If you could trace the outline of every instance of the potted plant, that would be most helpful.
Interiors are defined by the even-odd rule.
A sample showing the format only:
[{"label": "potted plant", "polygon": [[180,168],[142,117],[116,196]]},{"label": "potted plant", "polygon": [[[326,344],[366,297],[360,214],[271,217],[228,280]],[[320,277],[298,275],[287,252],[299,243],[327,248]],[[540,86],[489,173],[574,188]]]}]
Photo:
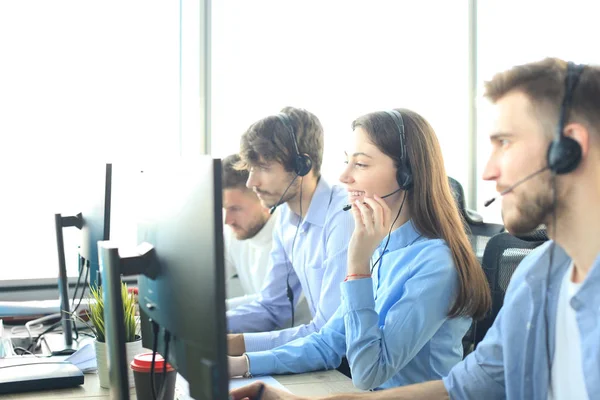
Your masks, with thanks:
[{"label": "potted plant", "polygon": [[[91,328],[95,337],[94,345],[96,354],[98,374],[101,388],[110,388],[109,374],[107,359],[107,351],[105,331],[104,310],[104,303],[101,288],[90,288],[91,298],[87,315],[92,324]],[[121,293],[124,311],[124,319],[127,361],[129,365],[135,356],[143,352],[141,337],[138,331],[138,326],[136,322],[136,313],[137,307],[135,294],[129,292],[126,284],[122,283]],[[128,368],[129,387],[134,387],[133,372]]]}]

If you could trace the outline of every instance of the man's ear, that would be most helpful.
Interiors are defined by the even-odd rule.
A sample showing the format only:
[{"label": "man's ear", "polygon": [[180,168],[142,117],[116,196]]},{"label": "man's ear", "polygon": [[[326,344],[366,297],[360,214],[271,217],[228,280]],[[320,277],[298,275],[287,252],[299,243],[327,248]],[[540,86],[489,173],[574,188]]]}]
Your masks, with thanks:
[{"label": "man's ear", "polygon": [[590,149],[590,134],[588,128],[582,124],[578,123],[571,123],[566,125],[564,129],[564,136],[569,137],[573,139],[578,142],[581,147],[582,153],[582,159],[586,158]]}]

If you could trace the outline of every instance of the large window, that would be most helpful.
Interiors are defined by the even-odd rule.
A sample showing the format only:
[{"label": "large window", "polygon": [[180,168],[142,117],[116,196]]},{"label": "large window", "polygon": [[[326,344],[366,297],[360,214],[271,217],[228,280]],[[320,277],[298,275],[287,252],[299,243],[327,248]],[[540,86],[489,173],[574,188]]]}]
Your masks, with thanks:
[{"label": "large window", "polygon": [[[509,0],[479,1],[478,26],[478,76],[481,83],[489,79],[496,73],[516,65],[538,60],[548,57],[556,57],[583,63],[600,63],[600,57],[597,52],[597,22],[598,16],[596,3],[584,0],[568,1],[551,1],[531,0],[527,1]],[[478,163],[478,176],[481,177],[490,151],[489,141],[487,137],[493,117],[490,106],[485,99],[479,98],[478,111],[479,128],[477,157]],[[482,205],[485,200],[495,195],[495,183],[479,181],[478,202],[479,210],[488,221],[501,221],[499,200],[485,210]],[[481,84],[480,95],[484,91]]]},{"label": "large window", "polygon": [[[210,102],[204,96],[202,30],[201,0],[162,1],[156,0],[93,3],[76,1],[51,2],[30,0],[0,2],[0,172],[2,218],[0,280],[55,277],[57,268],[52,214],[76,210],[77,182],[86,179],[87,168],[111,161],[195,154],[204,150],[203,126],[212,126],[209,151],[217,158],[238,151],[240,136],[251,123],[288,105],[306,108],[320,117],[326,132],[323,174],[335,183],[342,167],[341,143],[349,132],[351,121],[362,113],[402,106],[420,112],[434,127],[442,145],[448,174],[462,182],[467,193],[471,156],[469,152],[469,2],[394,0],[355,1],[331,0],[221,0],[212,2],[212,73]],[[507,0],[478,2],[477,72],[479,82],[512,65],[553,55],[581,62],[598,62],[594,57],[595,20],[594,5],[586,0],[552,2]],[[484,101],[479,96],[477,155],[479,177],[489,152],[487,134],[491,116]],[[477,181],[477,207],[487,220],[500,220],[498,202],[488,209],[480,207],[485,199],[495,194],[494,185]],[[77,232],[67,231],[67,248],[75,248]],[[70,276],[75,274],[76,256],[73,250],[68,257]],[[205,103],[211,109],[209,124],[202,120]]]},{"label": "large window", "polygon": [[221,157],[238,151],[240,136],[252,122],[272,114],[289,105],[308,109],[319,117],[325,129],[325,148],[323,175],[336,183],[342,167],[343,155],[341,144],[349,133],[352,120],[364,113],[398,107],[410,108],[422,114],[434,127],[442,145],[448,173],[466,184],[468,173],[468,15],[467,2],[395,0],[361,1],[333,0],[268,0],[246,1],[221,0],[213,2],[212,154]]},{"label": "large window", "polygon": [[[58,272],[53,214],[57,212],[68,214],[76,210],[77,198],[82,196],[78,184],[86,181],[89,168],[101,166],[106,161],[118,162],[143,157],[160,157],[180,154],[180,2],[145,0],[96,2],[66,1],[6,1],[0,2],[0,160],[2,226],[0,237],[0,280],[56,277]],[[65,229],[69,275],[76,275],[77,233],[72,229]]]}]

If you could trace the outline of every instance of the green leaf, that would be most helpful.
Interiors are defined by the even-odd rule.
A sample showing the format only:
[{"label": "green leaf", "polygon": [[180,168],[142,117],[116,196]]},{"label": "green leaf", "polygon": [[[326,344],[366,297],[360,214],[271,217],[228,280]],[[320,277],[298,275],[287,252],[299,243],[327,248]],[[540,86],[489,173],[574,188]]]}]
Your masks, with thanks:
[{"label": "green leaf", "polygon": [[[89,303],[90,311],[86,313],[93,326],[92,330],[96,338],[100,342],[105,342],[106,337],[105,334],[104,308],[103,295],[101,289],[90,287],[90,300],[94,300]],[[126,284],[122,282],[121,289],[121,295],[123,304],[124,318],[125,338],[126,342],[132,342],[136,340],[136,320],[135,316],[136,310],[136,305],[134,293],[128,293],[128,289]]]}]

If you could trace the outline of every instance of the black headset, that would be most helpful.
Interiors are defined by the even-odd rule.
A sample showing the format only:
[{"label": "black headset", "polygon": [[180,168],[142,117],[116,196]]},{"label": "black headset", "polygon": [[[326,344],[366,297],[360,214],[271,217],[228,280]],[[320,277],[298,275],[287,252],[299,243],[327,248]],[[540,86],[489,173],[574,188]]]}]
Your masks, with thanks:
[{"label": "black headset", "polygon": [[397,169],[397,173],[396,177],[399,185],[402,190],[407,190],[411,188],[413,183],[413,178],[409,163],[408,162],[408,157],[406,145],[405,128],[402,115],[399,111],[393,109],[385,111],[392,119],[396,125],[400,141],[400,165]]},{"label": "black headset", "polygon": [[[556,133],[556,137],[551,143],[548,149],[547,156],[547,166],[554,174],[552,178],[553,192],[553,206],[552,210],[553,222],[553,232],[552,236],[554,239],[551,243],[549,253],[548,269],[546,275],[546,290],[548,293],[550,280],[550,273],[553,263],[557,221],[556,212],[558,199],[555,175],[564,174],[574,171],[580,163],[582,158],[582,150],[580,144],[572,138],[565,136],[564,131],[568,118],[568,114],[572,106],[574,92],[584,68],[584,65],[568,62],[565,81],[565,91],[560,110],[559,121]],[[545,342],[547,354],[548,375],[550,390],[552,390],[552,360],[550,356],[549,324],[548,309],[548,296],[544,296],[543,311],[545,330]]]},{"label": "black headset", "polygon": [[[277,203],[270,210],[270,214],[273,214],[277,206],[279,206],[285,195],[285,194],[297,178],[306,176],[312,168],[312,160],[308,154],[299,152],[298,144],[290,118],[287,114],[281,112],[275,115],[284,126],[288,132],[292,141],[295,155],[294,158],[294,171],[296,175],[290,183]],[[291,327],[293,327],[295,320],[294,297],[293,291],[289,283],[290,272],[289,265],[287,269],[286,286],[286,294],[291,306]],[[293,254],[295,241],[297,236],[302,217],[301,215],[297,225],[295,234],[292,242],[291,257],[291,263],[293,269]],[[300,185],[300,209],[302,215],[302,185]]]},{"label": "black headset", "polygon": [[308,154],[304,153],[300,154],[297,141],[292,124],[288,115],[280,111],[276,116],[285,127],[289,134],[293,144],[293,148],[295,153],[294,160],[294,171],[298,176],[302,177],[307,175],[310,171],[312,167],[312,160]]},{"label": "black headset", "polygon": [[549,169],[556,174],[565,174],[571,172],[576,169],[581,161],[582,155],[582,150],[580,144],[574,139],[564,135],[564,131],[573,98],[574,92],[584,67],[585,66],[568,61],[565,82],[565,92],[561,106],[559,121],[555,138],[549,146],[547,154],[547,161]]},{"label": "black headset", "polygon": [[560,110],[559,120],[556,131],[556,136],[549,146],[547,152],[547,163],[545,167],[533,173],[518,181],[504,190],[497,196],[485,201],[484,206],[486,207],[493,203],[496,199],[512,191],[517,187],[543,172],[550,170],[553,175],[565,174],[573,171],[577,168],[581,161],[582,155],[582,149],[578,142],[571,138],[564,135],[564,131],[571,105],[575,88],[578,82],[584,66],[568,62],[565,81],[565,91]]}]

